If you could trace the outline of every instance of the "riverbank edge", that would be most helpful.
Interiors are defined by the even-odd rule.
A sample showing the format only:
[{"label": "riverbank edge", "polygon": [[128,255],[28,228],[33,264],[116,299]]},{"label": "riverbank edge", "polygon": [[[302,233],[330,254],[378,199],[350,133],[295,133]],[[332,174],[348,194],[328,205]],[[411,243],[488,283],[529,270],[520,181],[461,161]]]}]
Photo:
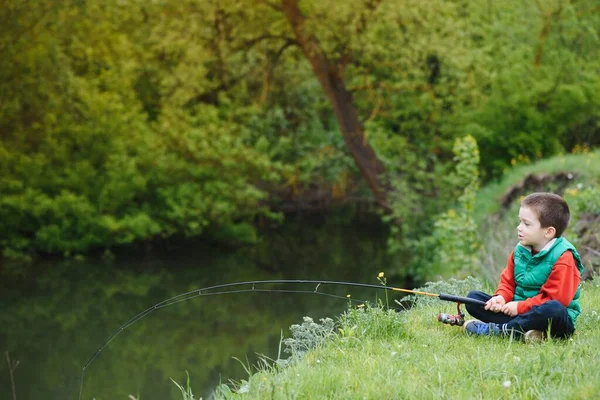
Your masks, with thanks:
[{"label": "riverbank edge", "polygon": [[[461,328],[440,324],[435,317],[438,312],[452,312],[453,306],[437,301],[420,303],[405,312],[397,313],[398,329],[374,334],[359,323],[351,326],[347,323],[353,319],[340,323],[334,336],[308,352],[298,361],[286,367],[267,362],[245,380],[220,386],[215,394],[215,399],[272,399],[319,398],[338,399],[361,398],[472,398],[493,399],[512,398],[579,399],[596,398],[600,396],[600,329],[600,279],[596,277],[583,283],[581,300],[583,311],[577,321],[577,332],[569,340],[549,340],[537,345],[526,344],[510,338],[467,337]],[[372,314],[371,325],[381,324],[387,314],[376,314],[370,309],[364,309],[358,313]],[[356,313],[356,307],[346,313]]]}]

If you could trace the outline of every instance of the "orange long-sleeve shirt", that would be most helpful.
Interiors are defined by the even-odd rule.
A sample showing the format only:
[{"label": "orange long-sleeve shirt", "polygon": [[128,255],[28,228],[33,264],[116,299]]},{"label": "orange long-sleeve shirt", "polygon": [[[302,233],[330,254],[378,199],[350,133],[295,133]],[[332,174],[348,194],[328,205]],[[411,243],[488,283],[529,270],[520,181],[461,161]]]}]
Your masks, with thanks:
[{"label": "orange long-sleeve shirt", "polygon": [[[540,305],[551,300],[557,300],[566,307],[572,300],[581,281],[581,277],[572,254],[570,251],[566,251],[556,262],[546,282],[542,286],[538,295],[518,302],[517,311],[519,315],[528,312],[534,306]],[[514,270],[514,249],[508,259],[507,265],[501,274],[499,285],[495,293],[497,295],[502,295],[506,302],[512,301],[514,296],[515,287]]]}]

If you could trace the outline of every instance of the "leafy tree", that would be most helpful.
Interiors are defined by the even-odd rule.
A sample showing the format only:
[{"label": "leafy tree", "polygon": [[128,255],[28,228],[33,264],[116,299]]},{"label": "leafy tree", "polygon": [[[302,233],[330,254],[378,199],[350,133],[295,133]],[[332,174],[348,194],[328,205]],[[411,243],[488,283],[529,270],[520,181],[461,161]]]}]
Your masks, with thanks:
[{"label": "leafy tree", "polygon": [[461,125],[478,140],[483,157],[482,166],[484,179],[497,178],[510,167],[520,163],[527,163],[575,148],[575,143],[586,146],[596,145],[597,129],[600,80],[597,73],[600,17],[600,11],[594,1],[566,1],[556,2],[539,0],[522,3],[516,13],[511,2],[502,2],[489,7],[489,16],[478,21],[481,50],[485,53],[490,70],[485,83],[482,101],[470,110],[464,109],[459,115]]},{"label": "leafy tree", "polygon": [[[231,120],[236,114],[204,103],[181,111],[180,94],[176,87],[167,86],[169,103],[144,103],[148,71],[142,67],[142,43],[135,42],[147,29],[132,33],[141,6],[132,2],[121,5],[89,1],[83,3],[47,3],[45,9],[15,3],[4,11],[2,20],[11,20],[13,25],[27,27],[2,58],[2,92],[7,95],[0,112],[0,130],[2,134],[0,172],[0,233],[0,246],[8,257],[32,249],[49,253],[82,253],[92,249],[176,234],[198,235],[210,224],[213,232],[229,231],[225,238],[252,240],[253,232],[246,223],[258,215],[273,216],[260,202],[266,197],[264,191],[255,186],[256,182],[278,179],[279,167],[265,154],[246,144],[247,129]],[[4,43],[13,40],[11,32],[3,30]]]},{"label": "leafy tree", "polygon": [[293,211],[298,204],[321,209],[336,201],[377,203],[396,224],[397,246],[411,256],[410,241],[433,232],[433,217],[449,208],[455,188],[444,178],[454,168],[453,142],[466,133],[476,138],[481,152],[481,176],[484,183],[514,165],[564,151],[579,150],[597,145],[598,97],[598,38],[599,12],[593,0],[503,2],[364,0],[345,2],[306,0],[245,0],[158,2],[131,0],[112,4],[96,0],[28,3],[4,0],[0,12],[0,175],[0,245],[5,255],[34,251],[69,254],[161,237],[208,235],[218,239],[255,240],[254,223],[263,217],[274,218],[276,211]]}]

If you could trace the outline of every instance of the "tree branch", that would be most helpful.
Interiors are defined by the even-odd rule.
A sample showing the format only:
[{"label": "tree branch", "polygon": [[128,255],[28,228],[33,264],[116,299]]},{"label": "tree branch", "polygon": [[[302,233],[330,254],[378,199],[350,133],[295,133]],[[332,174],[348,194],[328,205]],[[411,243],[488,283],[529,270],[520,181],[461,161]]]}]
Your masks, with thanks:
[{"label": "tree branch", "polygon": [[[15,37],[11,40],[7,40],[6,44],[0,47],[0,54],[4,53],[5,49],[9,47],[14,47],[27,33],[31,31],[37,26],[49,15],[51,11],[55,11],[58,7],[58,3],[54,3],[44,10],[43,8],[41,15],[37,17],[34,21],[29,24],[21,29],[15,32]],[[12,20],[17,17],[11,14],[17,14],[25,11],[19,10],[13,13],[8,13],[8,19]]]},{"label": "tree branch", "polygon": [[409,90],[420,91],[424,91],[428,90],[428,86],[424,84],[406,85],[390,85],[385,83],[379,82],[375,82],[377,83],[366,84],[349,87],[348,90],[352,92],[357,92],[369,90],[377,90],[382,89],[389,92],[403,92]]},{"label": "tree branch", "polygon": [[356,28],[355,31],[358,35],[362,34],[367,28],[367,24],[368,20],[367,18],[371,13],[372,15],[380,4],[381,4],[382,0],[371,0],[366,2],[366,8],[367,12],[361,14],[359,21],[359,23]]},{"label": "tree branch", "polygon": [[[367,12],[362,12],[356,26],[354,30],[357,36],[362,35],[366,30],[368,26],[368,17],[373,14],[377,7],[381,4],[382,0],[367,0],[365,7]],[[348,50],[341,56],[337,63],[337,68],[341,77],[342,77],[347,66],[352,59],[352,51]]]},{"label": "tree branch", "polygon": [[282,6],[271,2],[267,0],[257,0],[257,3],[262,4],[264,4],[276,11],[281,12],[283,12],[283,8]]},{"label": "tree branch", "polygon": [[298,0],[282,0],[282,4],[285,15],[305,56],[310,63],[313,71],[326,95],[329,100],[334,112],[345,142],[359,169],[369,185],[377,203],[386,211],[390,210],[387,200],[387,192],[391,189],[385,179],[385,167],[373,149],[368,142],[350,91],[348,91],[338,66],[330,61],[317,40],[311,33],[306,31],[306,18],[299,9]]},{"label": "tree branch", "polygon": [[562,12],[563,8],[562,3],[557,10],[548,12],[544,10],[541,0],[535,0],[545,20],[544,24],[538,38],[538,43],[534,59],[534,67],[537,68],[541,65],[541,61],[543,56],[544,46],[546,40],[550,33],[552,23],[554,19],[559,17]]},{"label": "tree branch", "polygon": [[265,34],[245,41],[240,45],[233,49],[235,51],[245,50],[247,51],[255,45],[263,41],[268,40],[282,40],[286,42],[292,42],[297,44],[294,39],[283,35],[277,35]]},{"label": "tree branch", "polygon": [[[184,108],[190,107],[196,104],[201,103],[206,103],[215,104],[217,96],[219,92],[230,89],[250,74],[250,70],[246,72],[241,74],[228,80],[227,82],[222,82],[211,90],[205,92],[199,93],[188,100],[184,104]],[[171,91],[174,92],[175,88]]]},{"label": "tree branch", "polygon": [[592,14],[596,12],[600,12],[600,6],[598,6],[585,10],[579,11],[577,14],[578,17],[581,17],[589,13],[590,14]]},{"label": "tree branch", "polygon": [[16,363],[11,362],[10,358],[9,353],[7,350],[5,353],[8,365],[10,377],[11,384],[12,388],[13,400],[16,400],[16,389],[14,380],[14,376],[13,374],[19,364],[19,361],[14,362]]},{"label": "tree branch", "polygon": [[259,103],[264,103],[267,97],[270,87],[270,83],[273,72],[277,65],[280,58],[287,48],[292,46],[296,46],[299,44],[294,40],[289,40],[281,47],[269,61],[265,74],[265,78],[263,88],[259,99]]}]

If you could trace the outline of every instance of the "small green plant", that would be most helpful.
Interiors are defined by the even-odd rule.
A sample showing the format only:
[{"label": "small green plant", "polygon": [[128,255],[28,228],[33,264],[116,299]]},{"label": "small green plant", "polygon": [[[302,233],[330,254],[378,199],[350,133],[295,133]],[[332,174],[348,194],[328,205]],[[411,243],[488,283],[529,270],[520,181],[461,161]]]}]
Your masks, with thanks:
[{"label": "small green plant", "polygon": [[188,371],[186,371],[187,379],[185,388],[181,385],[171,378],[170,378],[173,383],[179,388],[182,394],[184,400],[201,400],[201,398],[197,399],[194,397],[190,384],[190,379]]},{"label": "small green plant", "polygon": [[[387,278],[385,278],[384,272],[380,272],[377,278],[381,284],[385,287],[387,286]],[[383,292],[385,292],[386,303],[386,307],[389,308],[389,302],[387,289]]]},{"label": "small green plant", "polygon": [[584,260],[586,269],[593,274],[598,272],[598,266],[600,266],[600,233],[600,185],[596,184],[591,184],[585,185],[580,183],[576,186],[565,190],[564,196],[570,207],[571,211],[571,222],[565,236],[574,243]]},{"label": "small green plant", "polygon": [[472,273],[476,270],[477,260],[476,255],[481,246],[477,233],[477,225],[473,217],[474,204],[479,185],[479,152],[477,143],[473,137],[467,136],[456,141],[453,149],[457,165],[455,173],[449,178],[453,185],[462,189],[455,209],[451,209],[440,216],[435,223],[434,236],[438,244],[439,263],[441,271]]},{"label": "small green plant", "polygon": [[12,390],[13,400],[16,400],[16,390],[14,378],[14,372],[18,366],[20,362],[18,360],[14,362],[10,360],[10,356],[8,351],[5,352],[5,353],[9,371],[10,379]]},{"label": "small green plant", "polygon": [[335,334],[335,326],[334,321],[330,318],[321,318],[319,323],[314,322],[312,318],[305,316],[302,324],[295,324],[290,327],[292,337],[282,340],[286,348],[283,352],[291,354],[290,358],[282,362],[279,359],[279,364],[286,364],[290,362],[296,361],[304,356],[308,351],[317,347],[323,343],[328,338]]},{"label": "small green plant", "polygon": [[455,141],[453,151],[455,155],[456,168],[454,172],[447,177],[448,186],[452,187],[457,200],[453,206],[437,216],[435,220],[432,233],[414,241],[414,247],[419,265],[414,268],[413,276],[423,279],[430,279],[434,277],[463,276],[475,273],[478,263],[477,254],[482,246],[478,236],[478,228],[474,216],[474,208],[476,196],[479,189],[479,162],[480,158],[477,143],[472,136],[466,136]]},{"label": "small green plant", "polygon": [[379,338],[396,337],[402,334],[402,314],[392,309],[380,307],[381,306],[373,307],[368,303],[364,305],[360,305],[356,308],[350,309],[340,316],[339,321],[340,328],[338,330],[341,336],[347,338],[356,337]]},{"label": "small green plant", "polygon": [[596,215],[600,215],[600,186],[596,185],[591,185],[585,186],[580,183],[577,187],[566,190],[565,197],[569,197],[569,203],[575,214],[577,215],[584,212]]}]

